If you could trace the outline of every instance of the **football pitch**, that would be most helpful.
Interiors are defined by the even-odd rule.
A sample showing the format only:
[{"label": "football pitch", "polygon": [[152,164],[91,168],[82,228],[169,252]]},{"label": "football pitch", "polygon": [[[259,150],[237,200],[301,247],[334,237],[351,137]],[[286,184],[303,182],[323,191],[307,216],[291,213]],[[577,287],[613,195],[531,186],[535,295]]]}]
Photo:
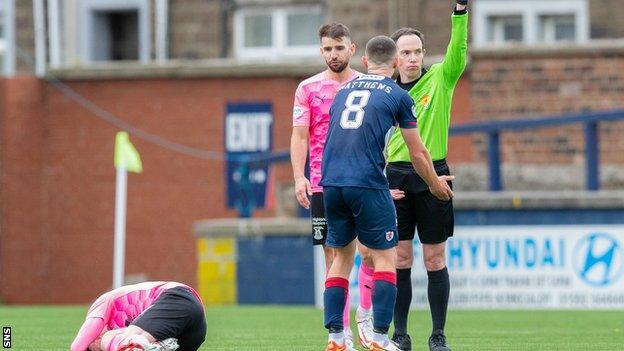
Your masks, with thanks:
[{"label": "football pitch", "polygon": [[[468,350],[472,351],[485,350],[499,351],[518,350],[593,350],[624,350],[624,311],[497,311],[491,310],[475,311],[451,310],[448,317],[447,335],[453,351]],[[270,350],[275,351],[324,350],[326,333],[322,325],[322,311],[311,307],[259,306],[233,306],[229,307],[208,307],[207,312],[208,331],[207,340],[200,350]],[[12,350],[67,350],[85,315],[87,306],[34,306],[22,307],[0,306],[0,327],[12,327]],[[425,343],[430,330],[429,311],[413,310],[410,316],[410,330],[415,350],[428,350]]]}]

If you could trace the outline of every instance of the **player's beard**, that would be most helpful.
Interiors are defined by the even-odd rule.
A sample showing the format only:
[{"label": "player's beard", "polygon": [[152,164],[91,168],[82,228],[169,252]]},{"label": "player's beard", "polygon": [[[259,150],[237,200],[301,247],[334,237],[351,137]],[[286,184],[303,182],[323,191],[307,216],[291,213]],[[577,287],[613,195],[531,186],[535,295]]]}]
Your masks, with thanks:
[{"label": "player's beard", "polygon": [[335,61],[333,62],[326,62],[326,63],[330,70],[331,70],[336,73],[340,73],[344,71],[347,67],[348,65],[348,61],[341,62],[339,61]]}]

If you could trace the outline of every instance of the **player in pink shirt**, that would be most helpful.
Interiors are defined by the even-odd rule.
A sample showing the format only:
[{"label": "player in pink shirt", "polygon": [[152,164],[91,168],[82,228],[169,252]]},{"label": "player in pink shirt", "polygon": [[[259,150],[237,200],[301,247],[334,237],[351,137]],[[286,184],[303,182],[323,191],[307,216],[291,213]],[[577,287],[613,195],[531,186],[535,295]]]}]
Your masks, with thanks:
[{"label": "player in pink shirt", "polygon": [[[323,245],[327,270],[331,265],[334,254],[333,250],[325,245],[327,227],[323,202],[323,190],[320,185],[322,156],[329,124],[329,110],[337,92],[343,84],[359,76],[359,73],[350,67],[349,62],[355,51],[355,46],[352,42],[348,28],[339,22],[322,26],[319,30],[319,38],[321,43],[320,52],[326,63],[327,69],[301,82],[296,90],[293,111],[293,130],[291,140],[291,160],[294,174],[296,198],[303,208],[311,209],[313,245]],[[359,272],[360,305],[356,314],[360,342],[364,347],[368,347],[372,338],[371,292],[373,268],[367,250],[363,247],[360,251],[363,259]],[[346,303],[343,318],[345,329],[346,345],[352,350],[353,342],[349,327],[349,304]],[[310,181],[305,176],[304,171],[309,148]]]},{"label": "player in pink shirt", "polygon": [[182,351],[197,350],[204,341],[206,332],[206,324],[203,305],[197,292],[189,286],[175,282],[154,281],[124,286],[108,292],[98,297],[89,309],[85,320],[71,346],[71,351],[124,351],[147,350],[162,351],[177,350]]}]

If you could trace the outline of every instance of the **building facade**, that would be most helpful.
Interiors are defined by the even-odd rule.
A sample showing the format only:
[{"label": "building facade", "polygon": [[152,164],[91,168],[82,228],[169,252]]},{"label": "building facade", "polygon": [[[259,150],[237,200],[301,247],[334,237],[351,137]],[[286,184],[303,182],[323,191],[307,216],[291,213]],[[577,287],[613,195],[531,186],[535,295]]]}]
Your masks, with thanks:
[{"label": "building facade", "polygon": [[[316,56],[316,31],[321,23],[332,21],[343,22],[351,28],[354,41],[362,48],[370,37],[380,34],[390,34],[400,27],[413,26],[425,32],[428,55],[435,56],[444,54],[450,31],[448,20],[454,1],[448,0],[166,0],[46,0],[24,1],[6,0],[0,7],[0,24],[4,30],[0,31],[0,49],[6,74],[32,72],[35,55],[35,16],[39,13],[40,40],[47,65],[52,68],[69,68],[98,66],[111,61],[138,61],[144,64],[162,64],[169,60],[202,60],[218,58],[234,58],[241,61],[268,63]],[[624,38],[624,11],[617,0],[473,0],[471,4],[471,41],[474,48],[513,45],[549,45],[555,43],[580,43],[600,39]]]}]

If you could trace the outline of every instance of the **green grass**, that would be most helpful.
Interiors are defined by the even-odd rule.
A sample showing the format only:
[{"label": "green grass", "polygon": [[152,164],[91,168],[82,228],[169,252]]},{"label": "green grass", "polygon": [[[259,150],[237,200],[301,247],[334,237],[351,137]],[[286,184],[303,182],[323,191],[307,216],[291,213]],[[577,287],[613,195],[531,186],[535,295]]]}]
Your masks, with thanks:
[{"label": "green grass", "polygon": [[[450,345],[454,351],[468,350],[472,351],[489,350],[496,351],[527,350],[535,351],[556,350],[624,350],[624,312],[620,311],[450,311],[446,330]],[[239,306],[235,307],[212,307],[207,310],[208,330],[207,340],[200,350],[269,350],[274,351],[323,350],[326,339],[326,333],[322,326],[322,311],[309,307],[256,306]],[[12,326],[13,350],[67,350],[85,315],[86,306],[44,306],[18,307],[0,306],[0,326]],[[430,328],[429,311],[413,310],[410,316],[410,329],[415,351],[426,350],[426,341]]]}]

